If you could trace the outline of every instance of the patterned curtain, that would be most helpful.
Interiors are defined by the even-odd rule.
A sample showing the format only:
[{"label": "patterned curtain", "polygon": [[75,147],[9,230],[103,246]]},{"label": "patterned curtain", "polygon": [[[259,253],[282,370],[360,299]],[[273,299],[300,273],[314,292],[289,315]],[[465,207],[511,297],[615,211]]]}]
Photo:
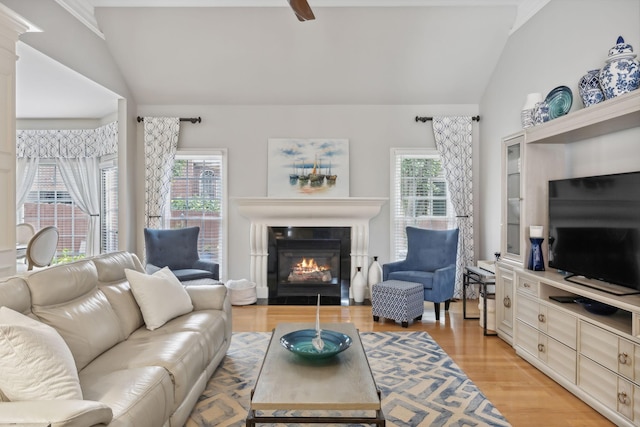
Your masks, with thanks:
[{"label": "patterned curtain", "polygon": [[18,158],[67,158],[100,157],[105,155],[117,153],[118,135],[117,121],[94,129],[58,130],[16,130],[16,150]]},{"label": "patterned curtain", "polygon": [[144,126],[145,179],[146,183],[145,194],[145,205],[146,227],[151,228],[163,228],[163,217],[170,189],[171,177],[174,159],[177,147],[179,132],[179,118],[159,117],[144,117]]},{"label": "patterned curtain", "polygon": [[[457,219],[457,225],[460,230],[459,239],[456,275],[456,288],[454,296],[458,298],[462,298],[463,270],[468,265],[473,265],[474,259],[473,220],[472,167],[472,117],[433,117],[433,125],[436,147],[441,156],[444,170],[444,174],[453,206],[455,210]],[[468,289],[468,298],[478,298],[474,289]]]}]

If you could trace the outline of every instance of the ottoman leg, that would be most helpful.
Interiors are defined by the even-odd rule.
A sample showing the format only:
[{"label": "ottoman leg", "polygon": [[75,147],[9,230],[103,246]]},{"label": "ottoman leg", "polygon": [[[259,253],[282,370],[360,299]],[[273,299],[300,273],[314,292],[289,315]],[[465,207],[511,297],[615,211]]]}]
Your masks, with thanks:
[{"label": "ottoman leg", "polygon": [[422,317],[424,316],[420,315],[418,316],[413,320],[419,321],[417,320],[422,320]]},{"label": "ottoman leg", "polygon": [[373,321],[378,322],[379,320],[379,316],[374,315],[373,317]]},{"label": "ottoman leg", "polygon": [[408,322],[406,321],[402,321],[401,324],[402,327],[404,328],[408,328]]}]

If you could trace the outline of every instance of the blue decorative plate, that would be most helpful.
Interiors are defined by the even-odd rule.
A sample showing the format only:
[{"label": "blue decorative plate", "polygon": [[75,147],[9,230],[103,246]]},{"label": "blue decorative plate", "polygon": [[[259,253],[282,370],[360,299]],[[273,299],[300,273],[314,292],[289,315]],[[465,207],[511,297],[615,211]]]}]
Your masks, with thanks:
[{"label": "blue decorative plate", "polygon": [[347,349],[352,344],[352,339],[347,335],[335,331],[327,330],[322,330],[321,337],[324,343],[323,351],[319,352],[312,346],[312,340],[316,335],[316,329],[306,329],[296,331],[283,335],[280,340],[281,344],[288,350],[303,357],[311,359],[321,359],[333,356]]},{"label": "blue decorative plate", "polygon": [[573,97],[571,89],[566,86],[560,86],[553,89],[547,96],[544,101],[548,106],[549,119],[551,120],[567,114],[572,106]]}]

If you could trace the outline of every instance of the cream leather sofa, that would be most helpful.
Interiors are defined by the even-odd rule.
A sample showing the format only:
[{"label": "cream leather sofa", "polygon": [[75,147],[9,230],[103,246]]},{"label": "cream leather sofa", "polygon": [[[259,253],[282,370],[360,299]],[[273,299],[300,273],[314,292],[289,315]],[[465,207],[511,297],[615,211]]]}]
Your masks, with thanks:
[{"label": "cream leather sofa", "polygon": [[155,330],[148,330],[125,275],[125,268],[145,272],[136,255],[126,252],[117,252],[37,271],[21,276],[0,279],[0,307],[4,306],[51,326],[60,334],[73,356],[83,399],[68,400],[11,401],[0,391],[0,425],[59,426],[133,426],[138,427],[183,426],[207,382],[226,353],[231,341],[231,304],[225,287],[213,285],[185,287],[193,304],[193,311],[176,317]]}]

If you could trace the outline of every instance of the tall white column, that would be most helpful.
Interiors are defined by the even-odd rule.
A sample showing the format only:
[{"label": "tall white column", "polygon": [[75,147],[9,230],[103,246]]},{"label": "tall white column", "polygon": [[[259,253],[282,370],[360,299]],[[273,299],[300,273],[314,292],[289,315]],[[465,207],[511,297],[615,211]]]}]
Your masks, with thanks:
[{"label": "tall white column", "polygon": [[27,21],[5,6],[0,4],[0,164],[0,186],[3,190],[0,194],[4,195],[2,202],[4,206],[0,211],[0,227],[3,231],[0,235],[0,278],[9,275],[16,273],[16,211],[15,207],[16,199],[15,189],[16,185],[16,114],[15,105],[16,99],[15,86],[16,64],[16,43],[20,34],[27,32],[30,27]]}]

